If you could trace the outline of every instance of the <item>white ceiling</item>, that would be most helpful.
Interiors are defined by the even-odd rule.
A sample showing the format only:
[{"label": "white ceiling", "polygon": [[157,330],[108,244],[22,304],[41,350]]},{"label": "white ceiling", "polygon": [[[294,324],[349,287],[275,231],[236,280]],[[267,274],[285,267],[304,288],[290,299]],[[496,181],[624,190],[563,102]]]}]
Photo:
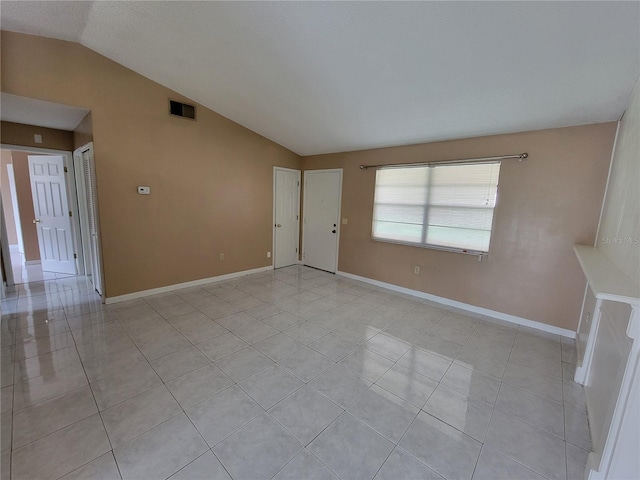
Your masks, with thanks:
[{"label": "white ceiling", "polygon": [[144,2],[130,1],[58,2],[2,1],[2,28],[78,42],[202,104],[300,154],[305,155],[611,121],[619,117],[640,73],[640,2],[197,2]]},{"label": "white ceiling", "polygon": [[13,95],[5,93],[0,93],[0,116],[1,120],[5,121],[58,129],[72,131],[89,112],[90,110],[45,101]]}]

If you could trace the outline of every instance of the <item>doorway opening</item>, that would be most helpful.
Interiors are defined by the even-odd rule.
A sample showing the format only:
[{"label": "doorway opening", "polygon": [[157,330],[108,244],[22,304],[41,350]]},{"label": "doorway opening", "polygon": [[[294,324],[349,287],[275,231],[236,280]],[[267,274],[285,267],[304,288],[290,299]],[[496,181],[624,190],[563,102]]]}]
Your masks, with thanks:
[{"label": "doorway opening", "polygon": [[[11,268],[12,279],[7,275],[8,285],[60,279],[80,275],[92,274],[101,269],[87,265],[98,255],[88,255],[83,236],[88,236],[90,232],[82,230],[81,225],[88,211],[81,211],[82,195],[86,195],[85,180],[92,179],[92,185],[88,190],[95,195],[95,182],[92,168],[86,177],[83,169],[76,164],[82,163],[82,151],[75,161],[72,152],[38,148],[3,145],[1,150],[2,158],[2,211],[6,232],[7,245],[3,245],[3,257],[6,269]],[[92,158],[92,145],[85,149],[85,158]],[[97,225],[97,211],[91,210],[95,217],[94,225]],[[101,280],[96,289],[101,293]],[[84,176],[78,177],[78,171]]]}]

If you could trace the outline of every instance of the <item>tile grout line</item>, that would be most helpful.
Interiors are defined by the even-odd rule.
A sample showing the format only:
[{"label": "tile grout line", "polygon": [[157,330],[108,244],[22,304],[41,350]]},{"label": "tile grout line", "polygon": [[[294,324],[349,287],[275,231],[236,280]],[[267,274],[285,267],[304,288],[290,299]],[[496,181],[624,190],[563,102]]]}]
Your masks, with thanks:
[{"label": "tile grout line", "polygon": [[[180,350],[177,351],[180,351],[185,350],[189,348],[196,347],[197,350],[200,351],[197,346],[197,345],[192,342],[187,338],[174,326],[169,322],[168,321],[168,319],[176,317],[168,317],[166,318],[162,316],[162,314],[147,302],[145,300],[145,303],[162,317],[164,321],[171,324],[174,329],[174,330],[178,331],[179,334],[189,342],[190,346]],[[303,382],[303,386],[301,386],[289,394],[278,402],[279,403],[283,401],[288,398],[290,397],[288,396],[294,395],[300,388],[304,388],[305,385],[309,385],[309,388],[311,388],[315,391],[316,391],[309,383],[314,379],[323,374],[327,369],[325,369],[308,382]],[[128,337],[133,343],[146,361],[151,367],[155,374],[159,376],[155,368],[147,358],[142,352],[139,348],[135,341],[132,339],[128,331],[123,327],[124,330]],[[455,359],[459,356],[459,352],[453,360],[449,361],[449,364],[443,375],[441,376],[440,380],[436,382],[437,384],[436,388],[441,384],[442,380],[449,370],[450,370],[454,363]],[[358,345],[358,347],[344,357],[338,361],[336,361],[331,358],[329,359],[331,360],[333,364],[332,366],[334,366],[338,364],[345,358],[356,350],[358,349],[365,348],[367,348],[363,345],[366,344],[366,341],[361,344]],[[414,422],[416,421],[417,415],[416,416],[413,420],[409,425],[409,426],[404,432],[401,438],[396,445],[394,442],[390,442],[395,445],[391,452],[393,452],[394,449],[399,447],[399,444],[401,440],[406,434],[409,429]],[[327,311],[328,312],[339,308],[344,305],[361,298],[361,296],[357,296],[353,299],[349,300],[350,301],[340,303]],[[393,362],[389,368],[384,371],[386,372],[379,376],[378,375],[378,379],[374,382],[371,382],[371,385],[377,385],[377,381],[387,372],[391,369],[397,364],[398,360],[393,361],[392,359]],[[241,306],[239,312],[247,313],[247,315],[251,315],[253,317],[258,321],[263,322],[264,319],[261,319],[255,316],[245,311],[250,309],[255,307],[249,307],[242,309],[242,307]],[[475,324],[474,328],[470,334],[467,338],[465,344],[466,344],[473,334],[477,330],[479,325],[482,320],[481,317],[478,322]],[[250,293],[247,292],[241,289],[240,290],[244,292],[244,294],[254,298],[256,298],[261,301],[264,301],[267,305],[272,304],[270,305],[274,305],[274,303],[267,301],[265,301],[258,297],[256,297]],[[232,379],[230,380],[234,382],[232,386],[230,386],[226,388],[231,388],[233,386],[237,386],[249,396],[254,402],[255,400],[249,393],[242,389],[239,384]],[[350,403],[350,406],[356,403],[360,397],[361,398],[371,387],[370,385],[369,387]],[[389,328],[389,326],[398,321],[398,320],[417,307],[413,307],[415,308],[406,312],[402,315],[397,318],[393,318],[395,319],[386,327],[385,328]],[[392,300],[394,300],[397,298],[388,298],[374,307],[373,306],[374,309],[379,307]],[[264,413],[265,412],[272,418],[280,425],[288,432],[288,430],[283,426],[273,417],[271,415],[266,409],[259,404],[262,409]],[[272,365],[279,365],[277,361],[273,361],[274,360],[273,359],[269,359],[274,362],[269,366],[265,367],[257,372],[256,372],[251,375],[257,375],[265,369]],[[313,291],[304,288],[300,289],[302,288],[298,285],[301,283],[298,278],[298,280],[296,283],[298,286],[298,294],[305,291]],[[429,396],[425,402],[425,404],[419,409],[418,414],[423,411],[425,411],[423,409],[430,397],[435,391],[435,389],[434,389]],[[182,412],[186,414],[186,412],[182,406],[177,400],[171,391],[169,391],[172,396],[181,408]],[[510,348],[509,355],[507,361],[507,365],[508,363],[512,354],[514,346],[514,343],[512,343]],[[502,377],[500,380],[500,387],[498,392],[498,396],[500,392],[501,391],[504,380],[504,371]],[[328,332],[320,338],[323,338],[335,332],[330,328]],[[312,320],[308,319],[308,316],[302,319],[306,322],[310,322],[315,325],[317,325]],[[79,356],[79,352],[77,350],[77,343],[75,340],[75,336],[73,336],[73,332],[71,332],[74,339],[74,344],[76,351]],[[193,426],[200,435],[202,439],[206,442],[199,431],[193,422],[190,422]],[[201,403],[209,399],[227,389],[225,388],[219,392],[210,397],[209,397],[201,402],[199,403]],[[95,405],[97,406],[97,403],[93,389],[91,389]],[[491,419],[493,418],[493,414],[495,411],[495,402],[493,406],[490,421],[491,424]],[[258,351],[254,345],[259,342],[255,342],[251,344],[248,345],[252,348]],[[332,425],[335,420],[334,418],[334,421],[329,423],[322,431],[326,430],[331,425]],[[214,360],[213,362],[208,356],[207,358],[211,362],[207,365],[216,365]],[[342,412],[337,418],[338,418],[344,414],[347,410],[348,409],[344,409],[343,410],[341,406]],[[320,299],[325,297],[332,296],[332,294],[328,294],[326,295],[322,295],[321,294]],[[230,436],[234,434],[239,430],[245,426],[242,426],[229,435]],[[158,357],[158,359],[153,360],[157,360],[173,354],[171,353],[169,354],[161,356],[163,357]],[[166,389],[166,383],[160,376],[160,379],[162,383],[165,387]],[[145,392],[142,392],[130,398],[135,398],[135,397],[144,393],[148,391],[149,390],[145,390]],[[85,367],[84,369],[84,364],[82,364],[85,375],[85,377],[88,377],[86,371]],[[383,466],[388,458],[388,455],[382,463],[380,469]],[[192,306],[190,302],[185,300],[180,297],[184,302]],[[309,347],[310,348],[315,351],[316,350],[309,346],[309,344],[304,344],[305,347]],[[417,347],[413,344],[412,343],[410,348],[420,348],[418,347]],[[564,411],[565,405],[563,400],[563,416],[564,418]],[[285,332],[281,332],[279,331],[278,333],[274,334],[274,336],[279,334],[282,333],[286,334]],[[288,465],[289,461],[286,465],[281,468],[280,471]],[[361,421],[363,420],[358,419],[359,421],[365,425],[367,424]],[[309,302],[305,302],[307,306],[309,303],[313,303],[313,301]],[[563,399],[564,401],[564,384],[563,386]],[[476,458],[476,467],[479,458],[480,457]],[[387,357],[383,355],[383,357],[389,360],[392,360]],[[438,324],[442,319],[441,317],[436,324]],[[116,404],[118,405],[123,402],[128,400],[128,399]],[[14,350],[14,358],[16,355],[16,350]],[[395,396],[397,396],[392,392],[388,392],[391,394]],[[354,320],[355,319],[351,318],[349,320],[350,322]],[[318,353],[324,357],[323,353],[317,352]],[[328,398],[321,393],[323,392],[318,392],[326,398]],[[120,321],[116,313],[116,317],[120,323]],[[190,373],[193,371],[197,370],[197,367],[196,369],[186,373]],[[101,411],[97,412],[100,414],[102,421]],[[484,445],[484,442],[478,442],[482,445]],[[68,320],[68,317],[65,313],[66,320]],[[565,453],[565,460],[567,460],[566,454],[566,450]],[[215,324],[216,320],[212,319],[211,319]],[[429,333],[425,332],[424,332],[423,336]],[[104,423],[103,421],[103,426],[104,427],[106,432],[106,426],[105,428]],[[303,449],[306,449],[306,446],[303,445]],[[384,330],[383,328],[379,331],[383,332]],[[566,449],[566,441],[565,439],[565,451]],[[109,440],[111,447],[112,445],[110,439]],[[13,392],[14,396],[15,394],[15,388]],[[261,275],[261,276],[257,278],[260,278],[265,275]],[[188,417],[190,421],[192,420],[190,419],[187,414],[187,419]],[[291,275],[291,277],[295,277],[295,275]],[[82,358],[80,358],[81,364],[82,362]],[[211,446],[208,450],[212,450]],[[272,315],[271,316],[277,315],[277,313]],[[354,373],[359,376],[356,372],[352,372]],[[69,326],[68,321],[67,322],[67,326]],[[89,386],[91,386],[90,382],[89,381]],[[290,328],[295,328],[295,326],[294,326]],[[284,368],[281,365],[280,368]],[[367,295],[366,293],[365,295],[361,295],[363,296]],[[230,303],[225,301],[225,302],[230,304]],[[232,354],[234,353],[230,354],[228,355],[234,355]],[[434,354],[439,356],[439,355],[434,353]],[[226,375],[225,371],[223,373]],[[567,430],[565,428],[563,431]],[[566,431],[565,433],[565,438],[566,436]],[[290,461],[294,460],[292,458]],[[188,466],[191,462],[187,464]],[[271,318],[269,317],[264,317],[267,318]],[[174,352],[172,353],[177,353],[178,352]],[[402,358],[402,355],[399,357]],[[323,432],[321,432],[318,435],[319,435]],[[66,309],[65,307],[65,311],[66,313]],[[266,338],[270,338],[272,337],[268,337]],[[320,339],[316,339],[316,341],[318,340]],[[294,353],[296,352],[292,352],[292,354]],[[351,371],[351,369],[347,370]],[[565,425],[563,425],[564,429]],[[383,436],[383,438],[387,438],[385,437]],[[186,468],[186,464],[185,467],[181,467]],[[518,330],[516,331],[519,331],[519,327]],[[424,304],[424,302],[421,303]],[[386,388],[385,391],[387,391]],[[317,438],[317,436],[316,437],[313,438]],[[313,278],[315,277],[310,277]],[[275,307],[278,308],[280,307]],[[324,328],[326,327],[321,327]],[[445,357],[440,357],[443,358]],[[433,417],[436,418],[438,417]],[[367,427],[370,428],[372,427]],[[224,437],[227,438],[229,437]],[[223,441],[225,440],[220,440]],[[112,450],[113,452],[113,447]],[[196,457],[199,458],[201,457]],[[475,471],[475,466],[474,469]]]}]

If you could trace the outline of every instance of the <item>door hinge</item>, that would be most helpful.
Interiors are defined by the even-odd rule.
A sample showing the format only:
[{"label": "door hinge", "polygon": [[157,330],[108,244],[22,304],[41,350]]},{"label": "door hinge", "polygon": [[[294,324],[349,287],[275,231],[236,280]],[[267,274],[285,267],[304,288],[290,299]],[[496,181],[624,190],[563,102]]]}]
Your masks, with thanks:
[{"label": "door hinge", "polygon": [[297,186],[300,186],[300,181],[297,181]]},{"label": "door hinge", "polygon": [[64,173],[68,173],[68,169],[65,165],[64,169]]},{"label": "door hinge", "polygon": [[72,217],[72,211],[69,211],[69,217]]},{"label": "door hinge", "polygon": [[296,247],[295,252],[298,253],[298,249]]},{"label": "door hinge", "polygon": [[74,255],[74,259],[77,259],[77,254],[76,253],[72,254]]},{"label": "door hinge", "polygon": [[296,220],[299,220],[299,215],[296,215]]}]

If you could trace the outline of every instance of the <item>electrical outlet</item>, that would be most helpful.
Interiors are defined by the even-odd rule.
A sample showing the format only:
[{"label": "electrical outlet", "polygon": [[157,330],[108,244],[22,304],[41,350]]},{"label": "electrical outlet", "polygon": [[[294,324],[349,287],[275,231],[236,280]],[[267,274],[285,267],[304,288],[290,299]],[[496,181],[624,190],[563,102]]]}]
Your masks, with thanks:
[{"label": "electrical outlet", "polygon": [[222,260],[224,260],[224,253],[220,253],[219,255],[219,259]]},{"label": "electrical outlet", "polygon": [[414,274],[418,275],[420,272],[420,268],[419,266],[415,266],[414,269]]},{"label": "electrical outlet", "polygon": [[271,252],[267,252],[267,258],[271,258]]}]

